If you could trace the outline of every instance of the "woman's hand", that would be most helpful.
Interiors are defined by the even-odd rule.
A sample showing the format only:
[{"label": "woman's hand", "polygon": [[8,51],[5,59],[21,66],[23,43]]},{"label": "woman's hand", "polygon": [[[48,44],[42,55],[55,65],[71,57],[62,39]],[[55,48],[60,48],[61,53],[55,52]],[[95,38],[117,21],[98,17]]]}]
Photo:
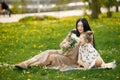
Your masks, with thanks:
[{"label": "woman's hand", "polygon": [[67,48],[70,44],[70,42],[65,42],[62,46],[63,48]]}]

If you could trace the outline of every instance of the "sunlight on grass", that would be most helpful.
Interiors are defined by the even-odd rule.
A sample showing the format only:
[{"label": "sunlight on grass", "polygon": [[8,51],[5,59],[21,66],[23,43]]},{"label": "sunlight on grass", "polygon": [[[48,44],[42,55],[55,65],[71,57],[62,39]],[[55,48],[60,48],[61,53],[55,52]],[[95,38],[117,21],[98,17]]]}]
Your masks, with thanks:
[{"label": "sunlight on grass", "polygon": [[[76,16],[72,17],[69,17],[58,19],[51,18],[47,17],[47,19],[39,20],[41,19],[34,20],[30,17],[33,21],[26,21],[26,20],[15,23],[1,24],[0,29],[0,62],[2,63],[15,64],[22,61],[32,57],[33,56],[45,50],[52,49],[60,49],[59,44],[66,36],[71,29],[75,28],[75,24],[76,20],[81,16]],[[93,69],[85,71],[73,70],[75,71],[62,72],[55,70],[45,69],[41,67],[32,67],[27,70],[22,70],[12,69],[14,68],[10,66],[4,67],[6,66],[0,67],[0,76],[1,80],[50,80],[119,80],[120,78],[120,18],[114,17],[115,16],[120,15],[120,13],[115,13],[118,15],[115,15],[111,18],[107,18],[102,15],[101,15],[99,20],[92,20],[87,16],[85,16],[88,20],[92,29],[93,29],[95,38],[96,48],[98,50],[105,61],[105,62],[109,62],[115,59],[117,63],[117,67],[115,69],[111,70],[105,70],[93,68]]]}]

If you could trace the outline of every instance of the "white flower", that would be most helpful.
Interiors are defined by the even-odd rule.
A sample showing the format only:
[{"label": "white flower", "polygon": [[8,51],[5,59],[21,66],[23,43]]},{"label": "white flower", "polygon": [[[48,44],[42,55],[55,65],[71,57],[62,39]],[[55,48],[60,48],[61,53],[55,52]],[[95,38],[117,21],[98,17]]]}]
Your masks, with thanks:
[{"label": "white flower", "polygon": [[74,34],[72,34],[70,39],[70,43],[68,47],[63,49],[63,53],[61,54],[63,54],[71,50],[75,45],[75,44],[79,42],[81,40]]},{"label": "white flower", "polygon": [[75,35],[77,34],[72,33],[71,38],[75,39],[77,42],[78,44],[80,42],[80,38]]}]

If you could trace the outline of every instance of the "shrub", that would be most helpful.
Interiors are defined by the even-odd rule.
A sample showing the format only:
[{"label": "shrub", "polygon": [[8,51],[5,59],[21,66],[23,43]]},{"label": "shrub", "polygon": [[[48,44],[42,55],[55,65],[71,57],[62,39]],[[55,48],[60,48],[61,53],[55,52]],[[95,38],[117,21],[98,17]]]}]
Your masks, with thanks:
[{"label": "shrub", "polygon": [[54,20],[58,19],[58,18],[51,16],[28,16],[26,17],[25,17],[19,20],[20,22],[31,21],[35,21],[48,20]]}]

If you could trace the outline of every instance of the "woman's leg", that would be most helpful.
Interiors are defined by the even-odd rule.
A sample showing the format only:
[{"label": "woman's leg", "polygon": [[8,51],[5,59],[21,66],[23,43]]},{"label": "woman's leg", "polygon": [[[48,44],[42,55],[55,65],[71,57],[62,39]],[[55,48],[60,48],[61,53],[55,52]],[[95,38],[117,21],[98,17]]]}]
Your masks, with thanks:
[{"label": "woman's leg", "polygon": [[48,50],[46,51],[41,53],[40,55],[36,56],[37,61],[28,65],[33,66],[39,65],[37,66],[44,66],[49,65],[53,62],[54,58],[53,60],[53,55],[57,55],[61,53],[59,51],[61,50]]},{"label": "woman's leg", "polygon": [[15,67],[20,68],[27,69],[30,64],[37,62],[37,59],[35,58],[36,56],[32,58],[27,60],[15,65]]},{"label": "woman's leg", "polygon": [[32,58],[27,60],[15,65],[15,67],[27,69],[29,65],[30,66],[40,65],[38,66],[50,64],[49,55],[54,54],[59,54],[59,50],[47,50],[33,57]]}]

